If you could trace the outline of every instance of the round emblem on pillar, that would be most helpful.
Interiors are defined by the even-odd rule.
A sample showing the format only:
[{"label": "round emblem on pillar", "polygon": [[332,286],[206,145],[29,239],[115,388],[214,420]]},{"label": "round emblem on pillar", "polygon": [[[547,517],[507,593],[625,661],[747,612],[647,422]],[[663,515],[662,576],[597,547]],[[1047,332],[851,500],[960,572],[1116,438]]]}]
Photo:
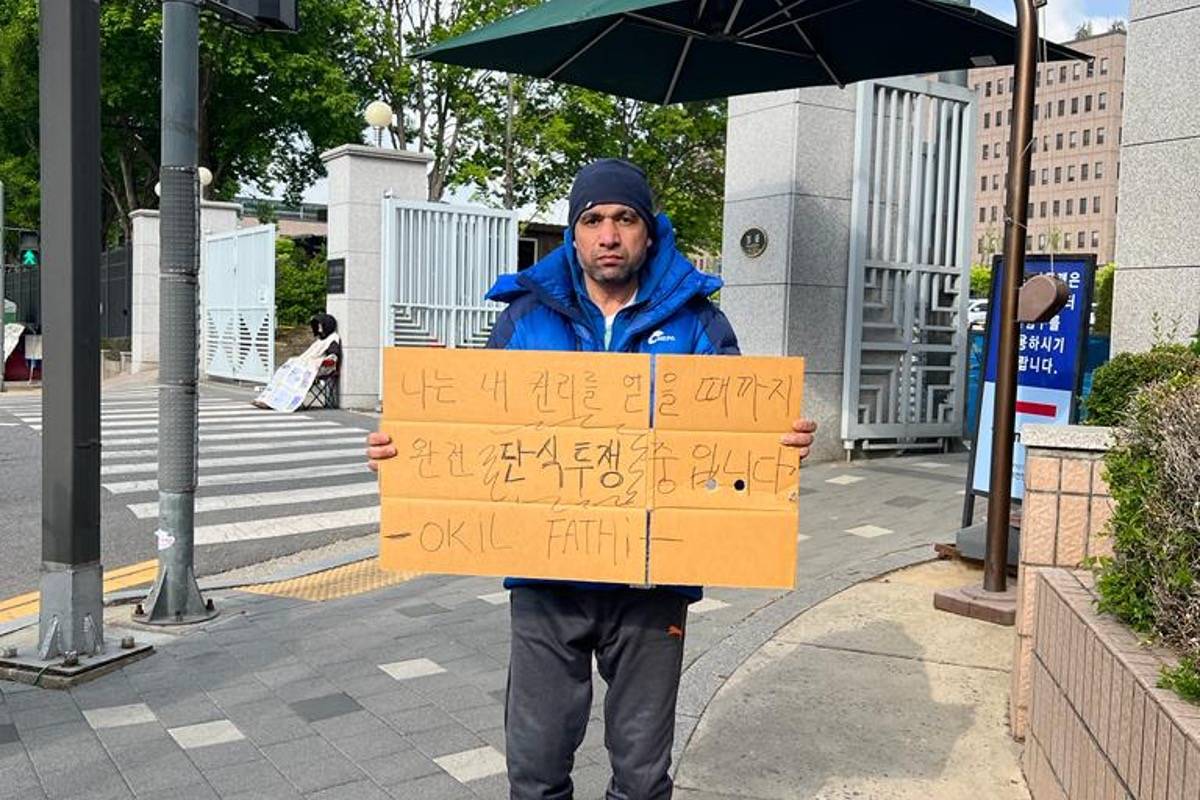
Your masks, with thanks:
[{"label": "round emblem on pillar", "polygon": [[750,258],[756,258],[762,255],[767,248],[768,242],[768,238],[766,232],[762,229],[758,227],[750,227],[742,235],[740,239],[740,248],[745,255]]}]

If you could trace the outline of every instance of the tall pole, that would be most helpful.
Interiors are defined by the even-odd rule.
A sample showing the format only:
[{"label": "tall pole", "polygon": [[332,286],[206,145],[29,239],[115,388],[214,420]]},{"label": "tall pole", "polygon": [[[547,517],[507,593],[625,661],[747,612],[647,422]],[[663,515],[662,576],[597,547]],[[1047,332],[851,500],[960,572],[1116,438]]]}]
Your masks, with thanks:
[{"label": "tall pole", "polygon": [[7,323],[6,312],[7,303],[5,290],[6,270],[4,239],[5,223],[5,189],[3,181],[0,181],[0,393],[5,392],[5,369],[6,365],[5,350],[5,327]]},{"label": "tall pole", "polygon": [[100,563],[100,385],[99,362],[100,317],[98,308],[101,234],[99,6],[97,0],[40,0],[40,111],[42,270],[45,333],[42,400],[44,423],[42,434],[42,558],[40,584],[39,657],[48,660],[65,654],[94,655],[103,652],[102,567]]},{"label": "tall pole", "polygon": [[195,622],[212,617],[216,612],[202,599],[194,574],[194,501],[197,476],[198,338],[197,288],[199,267],[198,94],[199,72],[199,3],[195,0],[163,0],[161,184],[159,438],[158,448],[159,524],[156,534],[159,561],[157,578],[138,621],[168,625]]},{"label": "tall pole", "polygon": [[1038,29],[1036,7],[1046,0],[1014,0],[1017,14],[1018,41],[1012,104],[1012,150],[1009,154],[1004,252],[1004,271],[997,331],[999,338],[994,413],[994,425],[989,493],[984,583],[985,592],[1006,592],[1017,385],[1019,328],[1017,318],[1018,300],[1023,278],[1032,135]]}]

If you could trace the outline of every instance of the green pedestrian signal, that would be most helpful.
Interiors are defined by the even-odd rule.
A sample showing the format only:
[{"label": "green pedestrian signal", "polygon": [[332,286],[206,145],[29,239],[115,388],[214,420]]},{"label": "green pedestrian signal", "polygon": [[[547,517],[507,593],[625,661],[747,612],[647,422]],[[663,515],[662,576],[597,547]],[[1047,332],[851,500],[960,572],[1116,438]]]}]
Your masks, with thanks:
[{"label": "green pedestrian signal", "polygon": [[40,265],[40,239],[39,234],[31,232],[21,232],[19,242],[19,251],[20,265],[24,267],[36,267]]}]

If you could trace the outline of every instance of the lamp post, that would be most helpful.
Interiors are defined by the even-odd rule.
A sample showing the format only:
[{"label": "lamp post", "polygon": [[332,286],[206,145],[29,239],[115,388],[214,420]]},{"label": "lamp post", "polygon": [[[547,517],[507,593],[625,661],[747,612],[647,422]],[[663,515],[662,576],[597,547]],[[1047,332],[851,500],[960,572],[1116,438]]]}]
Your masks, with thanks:
[{"label": "lamp post", "polygon": [[376,147],[382,147],[382,131],[393,123],[393,110],[385,101],[377,100],[370,103],[364,111],[364,119],[368,125],[375,129],[376,137]]}]

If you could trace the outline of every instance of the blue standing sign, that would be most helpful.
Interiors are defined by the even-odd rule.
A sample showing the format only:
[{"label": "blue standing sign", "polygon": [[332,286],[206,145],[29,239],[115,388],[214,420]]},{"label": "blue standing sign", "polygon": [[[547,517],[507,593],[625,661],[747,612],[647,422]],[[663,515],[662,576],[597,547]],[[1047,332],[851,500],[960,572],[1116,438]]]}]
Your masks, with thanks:
[{"label": "blue standing sign", "polygon": [[[1012,486],[1012,498],[1018,502],[1024,495],[1025,448],[1020,443],[1023,424],[1071,424],[1078,419],[1077,399],[1082,388],[1095,266],[1095,255],[1075,256],[1028,256],[1024,270],[1027,278],[1040,274],[1055,274],[1066,283],[1070,294],[1067,304],[1050,322],[1021,325],[1018,347],[1018,380]],[[985,496],[989,491],[994,423],[994,409],[999,337],[994,334],[994,320],[1000,309],[1000,293],[1005,265],[998,255],[993,264],[992,287],[986,338],[986,358],[971,472],[971,490]]]}]

